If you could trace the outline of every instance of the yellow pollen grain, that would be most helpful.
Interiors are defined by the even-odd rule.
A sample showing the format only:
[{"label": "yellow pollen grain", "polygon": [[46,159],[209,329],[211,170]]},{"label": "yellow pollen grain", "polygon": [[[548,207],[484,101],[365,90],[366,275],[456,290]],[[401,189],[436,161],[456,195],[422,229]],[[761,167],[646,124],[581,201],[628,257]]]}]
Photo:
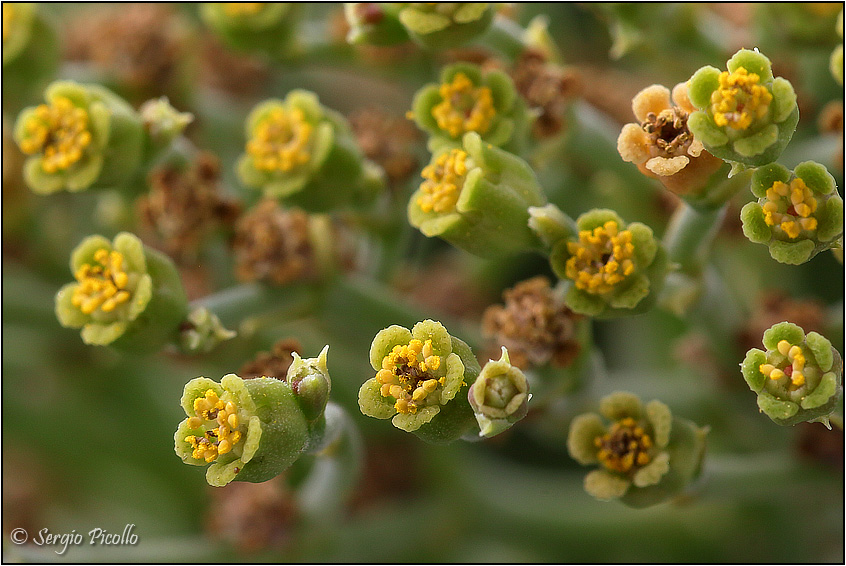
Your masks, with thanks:
[{"label": "yellow pollen grain", "polygon": [[[190,428],[195,429],[205,426],[204,437],[189,436],[184,439],[193,447],[192,457],[211,463],[219,456],[230,452],[233,448],[242,438],[241,432],[237,430],[239,423],[236,404],[231,401],[223,402],[213,389],[207,389],[202,397],[195,398],[193,405],[195,416],[189,417],[188,424]],[[209,427],[208,422],[218,426]]]},{"label": "yellow pollen grain", "polygon": [[434,348],[431,340],[422,341],[418,339],[413,339],[406,345],[396,345],[382,361],[382,368],[376,374],[377,380],[381,383],[380,392],[383,397],[393,397],[395,401],[394,406],[398,413],[416,413],[419,407],[425,403],[428,396],[436,390],[439,384],[443,384],[443,378],[439,381],[431,376],[429,372],[437,370],[440,366],[440,357],[434,354]]},{"label": "yellow pollen grain", "polygon": [[817,229],[818,221],[811,215],[817,210],[818,202],[802,179],[796,178],[789,185],[777,180],[766,192],[766,202],[762,205],[765,223],[778,229],[790,239],[797,239],[803,231],[811,232]]},{"label": "yellow pollen grain", "polygon": [[130,291],[126,288],[129,283],[129,277],[123,269],[124,258],[119,252],[103,249],[98,250],[94,255],[93,262],[84,264],[80,267],[74,275],[79,283],[74,290],[71,299],[72,305],[80,309],[82,313],[89,315],[99,308],[102,312],[107,313],[114,311],[117,307],[128,302],[131,297]]},{"label": "yellow pollen grain", "polygon": [[51,174],[68,169],[82,158],[84,152],[91,143],[92,137],[89,129],[89,116],[85,109],[76,107],[67,97],[58,97],[49,105],[41,104],[24,124],[24,134],[20,144],[21,151],[30,155],[42,153],[41,166],[44,172]]},{"label": "yellow pollen grain", "polygon": [[571,257],[566,261],[565,272],[566,276],[574,281],[577,288],[593,294],[604,294],[612,291],[617,285],[634,272],[635,267],[632,260],[634,249],[631,232],[627,230],[620,230],[616,222],[609,221],[595,229],[579,231],[579,242],[568,242],[567,247]]},{"label": "yellow pollen grain", "polygon": [[421,193],[416,202],[424,212],[448,213],[454,211],[456,205],[468,171],[468,154],[461,149],[454,149],[440,155],[433,164],[426,166],[421,173],[424,180],[420,187]]},{"label": "yellow pollen grain", "polygon": [[299,109],[287,110],[283,108],[275,108],[257,125],[252,138],[246,143],[246,151],[252,158],[253,164],[257,169],[268,172],[289,172],[309,162],[311,158],[310,143],[313,131],[313,126],[307,122],[304,113]]},{"label": "yellow pollen grain", "polygon": [[651,437],[638,425],[634,419],[627,417],[613,424],[610,430],[604,435],[594,439],[594,445],[597,449],[597,459],[609,470],[620,473],[628,473],[651,462],[649,451],[653,444]]},{"label": "yellow pollen grain", "polygon": [[440,85],[439,90],[442,101],[433,107],[431,112],[441,130],[446,131],[452,138],[457,138],[470,131],[484,134],[489,130],[496,113],[493,103],[493,97],[491,89],[485,86],[476,87],[472,81],[463,73],[458,72],[451,82]]},{"label": "yellow pollen grain", "polygon": [[720,127],[728,126],[737,130],[745,130],[756,120],[763,119],[767,115],[773,96],[766,87],[759,84],[760,78],[757,74],[748,72],[745,68],[741,67],[731,73],[724,71],[719,75],[719,87],[713,93],[711,97],[711,108],[715,124]]}]

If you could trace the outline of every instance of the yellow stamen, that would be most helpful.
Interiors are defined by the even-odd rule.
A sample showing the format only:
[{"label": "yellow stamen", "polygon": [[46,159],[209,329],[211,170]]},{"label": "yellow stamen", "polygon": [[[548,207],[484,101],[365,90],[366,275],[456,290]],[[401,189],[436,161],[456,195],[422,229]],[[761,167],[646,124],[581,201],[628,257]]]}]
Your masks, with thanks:
[{"label": "yellow stamen", "polygon": [[439,369],[441,360],[439,356],[435,355],[431,340],[422,341],[418,339],[413,339],[406,345],[396,345],[388,355],[383,358],[382,367],[376,374],[381,385],[380,392],[383,397],[392,397],[396,400],[394,406],[399,413],[416,413],[419,407],[425,405],[427,397],[437,389],[443,382],[431,376],[430,372]]},{"label": "yellow stamen", "polygon": [[492,121],[496,114],[493,104],[493,98],[491,89],[485,86],[477,87],[464,73],[458,72],[451,82],[440,85],[440,94],[443,100],[433,108],[431,112],[441,130],[448,132],[451,137],[457,138],[470,131],[484,134],[490,129]]},{"label": "yellow stamen", "polygon": [[224,3],[224,10],[227,15],[231,17],[235,17],[250,16],[258,13],[264,9],[264,3],[238,2],[234,3]]},{"label": "yellow stamen", "polygon": [[796,178],[788,185],[777,180],[766,192],[767,201],[762,205],[765,217],[765,224],[778,228],[791,239],[799,237],[802,231],[812,231],[817,229],[818,223],[817,219],[811,216],[817,209],[818,203],[812,192],[801,178]]},{"label": "yellow stamen", "polygon": [[594,445],[598,448],[597,455],[600,462],[609,470],[621,473],[628,473],[651,462],[649,451],[653,444],[651,437],[629,416],[614,423],[608,433],[594,440]]},{"label": "yellow stamen", "polygon": [[217,426],[206,428],[203,437],[188,436],[184,439],[193,447],[192,457],[211,463],[219,456],[230,452],[243,436],[237,429],[240,421],[237,415],[237,405],[232,401],[223,402],[213,389],[208,389],[203,396],[195,399],[193,405],[195,416],[189,417],[188,424],[189,428],[195,429],[203,427],[203,423],[210,422]]},{"label": "yellow stamen", "polygon": [[[44,172],[51,174],[66,170],[81,159],[86,148],[91,144],[92,138],[89,129],[89,116],[85,109],[76,107],[67,97],[57,97],[50,106],[43,104],[37,107],[33,115],[28,118],[24,125],[24,136],[20,143],[20,147],[23,152],[30,155],[39,153],[43,155],[41,166]],[[4,13],[8,4],[4,3]]]},{"label": "yellow stamen", "polygon": [[458,200],[468,171],[468,154],[461,149],[454,149],[440,155],[433,164],[426,166],[421,173],[424,180],[421,186],[421,193],[416,202],[424,212],[448,213],[453,211]]},{"label": "yellow stamen", "polygon": [[732,73],[725,71],[719,75],[719,88],[711,95],[711,107],[715,124],[721,127],[728,126],[737,130],[745,130],[756,120],[764,118],[767,114],[773,97],[766,87],[759,85],[760,77],[754,73],[749,73],[744,67],[740,67]]},{"label": "yellow stamen", "polygon": [[126,288],[129,284],[129,276],[123,269],[123,257],[121,253],[103,248],[94,253],[94,263],[83,264],[74,275],[79,284],[74,291],[70,302],[86,315],[91,314],[99,308],[102,312],[107,313],[114,311],[118,306],[129,301],[131,294]]},{"label": "yellow stamen", "polygon": [[313,130],[313,126],[307,122],[302,110],[295,108],[291,110],[280,108],[275,108],[262,121],[256,128],[252,138],[247,142],[246,151],[253,159],[254,166],[258,169],[269,172],[288,172],[309,162],[311,155],[309,146]]},{"label": "yellow stamen", "polygon": [[613,290],[615,286],[634,272],[634,265],[631,259],[634,251],[631,232],[627,230],[620,231],[616,222],[608,221],[604,225],[591,230],[579,231],[579,242],[568,242],[567,246],[571,256],[567,261],[565,268],[565,275],[573,280],[577,288],[593,294],[604,294]]}]

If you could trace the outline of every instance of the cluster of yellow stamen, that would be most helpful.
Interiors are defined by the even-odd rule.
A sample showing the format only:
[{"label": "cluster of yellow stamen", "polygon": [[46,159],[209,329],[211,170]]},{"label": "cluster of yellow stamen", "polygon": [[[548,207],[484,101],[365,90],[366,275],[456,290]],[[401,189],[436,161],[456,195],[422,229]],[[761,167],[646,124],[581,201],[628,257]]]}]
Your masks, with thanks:
[{"label": "cluster of yellow stamen", "polygon": [[437,379],[432,376],[430,372],[438,369],[442,363],[440,357],[434,354],[431,340],[422,341],[418,339],[412,339],[408,345],[396,345],[388,355],[383,358],[382,367],[375,376],[381,385],[381,396],[386,397],[392,397],[396,399],[395,408],[399,413],[416,413],[419,405],[423,403],[428,395],[444,384],[445,377]]},{"label": "cluster of yellow stamen", "polygon": [[264,3],[238,2],[233,3],[224,3],[224,10],[228,16],[233,17],[249,16],[259,13],[264,7]]},{"label": "cluster of yellow stamen", "polygon": [[794,239],[798,237],[802,230],[811,231],[815,230],[818,224],[817,220],[811,215],[816,211],[818,204],[811,191],[801,178],[796,178],[788,185],[778,180],[766,192],[767,201],[763,206],[766,225],[779,227],[789,238]]},{"label": "cluster of yellow stamen", "polygon": [[2,2],[2,8],[3,26],[2,39],[4,43],[9,36],[16,17],[16,8],[13,2]]},{"label": "cluster of yellow stamen", "polygon": [[85,109],[77,107],[66,97],[57,97],[50,106],[43,104],[37,107],[33,116],[29,118],[25,125],[25,136],[20,145],[22,151],[27,154],[43,153],[42,167],[45,172],[50,174],[66,169],[81,159],[84,151],[92,142],[92,135],[88,129],[89,117]]},{"label": "cluster of yellow stamen", "polygon": [[420,188],[422,193],[418,198],[418,204],[424,212],[434,211],[438,213],[444,213],[453,211],[458,200],[468,169],[467,161],[468,155],[464,150],[454,149],[440,155],[433,164],[426,166],[422,171],[421,175],[425,179]]},{"label": "cluster of yellow stamen", "polygon": [[594,445],[598,449],[597,456],[600,462],[609,470],[621,473],[627,473],[634,469],[645,465],[651,461],[649,451],[653,444],[652,439],[636,421],[629,416],[614,423],[608,433],[594,440]]},{"label": "cluster of yellow stamen", "polygon": [[760,77],[754,73],[749,73],[744,67],[740,67],[732,73],[725,71],[719,75],[719,88],[711,95],[712,111],[716,125],[722,127],[727,125],[736,130],[743,130],[749,127],[754,120],[763,118],[767,113],[773,97],[766,87],[758,84]]},{"label": "cluster of yellow stamen", "polygon": [[280,171],[287,172],[299,166],[307,163],[312,158],[308,148],[313,130],[313,126],[306,121],[304,113],[299,109],[288,110],[281,108],[275,108],[269,114],[256,128],[252,138],[247,142],[246,149],[248,154],[252,156],[254,165],[258,169],[269,172]]},{"label": "cluster of yellow stamen", "polygon": [[442,84],[439,89],[442,101],[433,108],[431,112],[441,130],[448,132],[454,139],[470,131],[484,134],[489,130],[496,111],[493,105],[493,98],[491,88],[484,86],[477,87],[464,73],[458,72],[451,82]]},{"label": "cluster of yellow stamen", "polygon": [[195,416],[189,418],[188,427],[192,429],[198,429],[209,421],[218,426],[205,431],[204,435],[199,437],[192,435],[186,437],[185,441],[192,445],[193,450],[192,454],[193,458],[204,460],[209,463],[213,461],[220,455],[228,453],[242,439],[242,433],[238,430],[239,422],[236,405],[231,401],[224,403],[218,396],[214,390],[208,389],[203,397],[199,397],[195,400],[193,405]]},{"label": "cluster of yellow stamen", "polygon": [[74,291],[71,300],[73,305],[85,314],[90,314],[99,308],[102,312],[107,313],[112,311],[119,305],[129,301],[131,294],[127,288],[129,281],[129,275],[124,271],[123,266],[124,259],[121,253],[101,248],[94,255],[94,264],[85,263],[75,272],[75,277],[79,284]]},{"label": "cluster of yellow stamen", "polygon": [[767,377],[773,380],[778,380],[786,376],[790,378],[792,388],[795,389],[803,385],[806,380],[803,371],[805,367],[806,361],[804,354],[801,347],[797,345],[792,345],[786,340],[781,340],[777,345],[777,349],[781,355],[786,357],[786,364],[780,368],[768,363],[759,365],[759,371]]},{"label": "cluster of yellow stamen", "polygon": [[568,250],[571,256],[567,261],[565,270],[566,276],[573,280],[577,288],[593,294],[603,294],[609,292],[635,270],[632,258],[634,250],[631,231],[625,230],[620,231],[616,221],[607,221],[604,225],[590,230],[579,231],[579,242],[567,242]]}]

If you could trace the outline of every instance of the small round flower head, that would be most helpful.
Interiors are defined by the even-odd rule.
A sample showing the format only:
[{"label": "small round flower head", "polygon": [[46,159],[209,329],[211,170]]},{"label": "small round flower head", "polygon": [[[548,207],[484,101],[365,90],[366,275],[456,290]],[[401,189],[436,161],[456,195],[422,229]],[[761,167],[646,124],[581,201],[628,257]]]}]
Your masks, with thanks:
[{"label": "small round flower head", "polygon": [[409,41],[410,37],[405,27],[399,20],[399,12],[403,9],[403,5],[398,3],[355,3],[344,3],[344,16],[349,29],[346,38],[350,44],[358,44],[380,46],[391,46]]},{"label": "small round flower head", "polygon": [[502,346],[502,355],[498,361],[490,360],[484,367],[468,391],[468,398],[480,428],[479,436],[492,437],[508,429],[515,423],[525,417],[528,411],[528,402],[530,398],[528,381],[522,371],[511,363],[506,348]]},{"label": "small round flower head", "polygon": [[293,90],[283,100],[273,99],[259,104],[248,116],[246,124],[246,152],[239,161],[237,173],[245,185],[263,190],[266,196],[285,199],[310,210],[321,211],[356,202],[372,195],[366,194],[380,187],[382,170],[372,171],[373,164],[365,164],[346,121],[341,115],[322,106],[314,93],[302,90]]},{"label": "small round flower head", "polygon": [[580,216],[576,222],[578,233],[572,233],[556,242],[550,254],[550,262],[559,279],[571,281],[571,285],[565,296],[566,303],[575,312],[596,317],[608,317],[639,313],[651,307],[663,283],[667,270],[666,253],[648,226],[637,222],[626,225],[615,212],[605,209],[596,209]]},{"label": "small round flower head", "polygon": [[749,350],[741,366],[743,376],[751,390],[757,393],[757,402],[760,410],[778,424],[786,426],[802,422],[821,422],[828,426],[828,419],[843,394],[842,381],[843,366],[841,357],[826,338],[815,332],[805,333],[801,327],[788,322],[781,322],[773,326],[763,334],[763,342],[766,352],[755,348]]},{"label": "small round flower head", "polygon": [[185,463],[200,466],[210,465],[205,476],[210,485],[221,487],[234,480],[257,482],[266,481],[282,472],[298,458],[306,445],[309,431],[307,423],[288,384],[275,378],[263,378],[244,380],[234,374],[228,374],[218,383],[204,377],[193,379],[186,384],[181,402],[187,418],[180,423],[174,436],[176,453]]},{"label": "small round flower head", "polygon": [[56,297],[56,314],[62,326],[81,329],[81,337],[86,344],[123,346],[140,348],[148,345],[158,348],[175,333],[187,310],[186,298],[174,266],[167,257],[153,250],[146,249],[136,236],[123,231],[112,242],[101,236],[92,236],[84,240],[73,251],[70,265],[76,281],[61,288]]},{"label": "small round flower head", "polygon": [[144,136],[139,116],[126,102],[99,85],[82,85],[71,82],[54,82],[47,89],[45,95],[47,103],[24,109],[18,117],[15,127],[15,139],[23,153],[29,155],[24,167],[24,177],[29,187],[37,193],[46,194],[62,190],[81,191],[93,186],[99,187],[118,184],[133,175],[140,160]]},{"label": "small round flower head", "polygon": [[471,253],[489,257],[540,246],[539,240],[528,226],[528,207],[545,205],[546,199],[529,165],[518,157],[484,142],[478,133],[466,133],[461,148],[445,149],[434,155],[430,164],[422,170],[423,184],[412,196],[408,206],[409,222],[429,237],[438,236]]},{"label": "small round flower head", "polygon": [[448,442],[462,435],[468,415],[471,422],[473,418],[469,405],[458,400],[453,401],[462,389],[479,374],[479,366],[466,344],[451,336],[439,321],[426,320],[415,325],[411,331],[398,325],[391,326],[377,333],[370,350],[370,362],[377,374],[365,382],[359,392],[359,405],[363,414],[380,419],[392,418],[393,425],[408,432],[414,432],[425,440],[433,442]]},{"label": "small round flower head", "polygon": [[261,3],[236,2],[232,3],[205,3],[201,6],[200,13],[205,23],[215,31],[231,47],[239,50],[261,52],[274,57],[285,55],[291,50],[294,30],[298,19],[298,10],[296,5],[291,3]]},{"label": "small round flower head", "polygon": [[404,3],[399,13],[399,19],[413,39],[422,45],[435,49],[451,48],[466,43],[485,33],[493,20],[494,9],[491,3]]},{"label": "small round flower head", "polygon": [[484,142],[513,151],[519,150],[525,140],[529,123],[525,104],[517,94],[512,80],[503,72],[498,70],[482,71],[479,66],[466,63],[459,63],[444,67],[441,73],[440,84],[428,84],[416,93],[409,116],[425,131],[430,135],[428,146],[431,152],[459,146],[464,135],[470,131],[479,134]]},{"label": "small round flower head", "polygon": [[679,195],[695,194],[706,186],[711,175],[723,166],[723,161],[706,152],[702,143],[693,136],[687,125],[690,114],[696,110],[687,97],[687,83],[681,83],[672,90],[672,104],[670,90],[660,85],[653,85],[640,91],[632,101],[632,109],[639,123],[625,124],[617,142],[618,151],[624,160],[636,164],[644,175],[658,178],[667,189]]},{"label": "small round flower head", "polygon": [[[590,472],[585,478],[584,487],[589,494],[601,500],[620,499],[624,504],[634,507],[644,507],[660,503],[677,494],[698,475],[704,453],[706,430],[697,427],[689,421],[672,416],[670,409],[663,402],[652,400],[644,406],[635,394],[624,392],[616,392],[600,400],[599,414],[590,413],[577,416],[570,425],[567,443],[569,454],[582,465],[598,464],[600,469]],[[602,417],[610,421],[610,425],[605,424]]]},{"label": "small round flower head", "polygon": [[759,199],[745,205],[741,211],[744,233],[751,242],[768,244],[771,257],[782,263],[797,265],[806,262],[820,252],[831,248],[843,231],[843,200],[837,193],[834,179],[824,166],[811,161],[798,164],[793,172],[778,164],[771,164],[757,169],[752,176],[751,190]]},{"label": "small round flower head", "polygon": [[787,79],[773,76],[769,59],[756,51],[741,49],[727,63],[728,71],[721,71],[709,65],[700,69],[690,78],[688,94],[691,102],[699,110],[689,115],[688,128],[710,153],[726,161],[749,166],[761,166],[775,161],[791,139],[799,118],[794,89]]}]

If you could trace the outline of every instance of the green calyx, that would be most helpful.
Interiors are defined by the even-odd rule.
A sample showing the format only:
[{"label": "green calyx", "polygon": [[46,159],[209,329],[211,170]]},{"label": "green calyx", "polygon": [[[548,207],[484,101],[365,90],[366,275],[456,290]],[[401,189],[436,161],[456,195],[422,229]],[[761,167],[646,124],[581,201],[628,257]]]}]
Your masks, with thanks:
[{"label": "green calyx", "polygon": [[525,417],[528,411],[528,402],[531,398],[528,381],[522,371],[511,363],[506,349],[503,345],[501,358],[497,361],[491,360],[486,364],[468,391],[468,399],[480,428],[479,437],[492,437],[508,429],[515,423]]},{"label": "green calyx", "polygon": [[477,132],[484,142],[517,153],[524,147],[527,138],[531,121],[524,102],[516,91],[513,81],[507,74],[498,70],[483,71],[479,66],[467,63],[458,63],[442,68],[439,84],[427,84],[414,95],[411,113],[416,124],[430,136],[427,144],[430,151],[435,153],[444,149],[459,147],[466,132]]},{"label": "green calyx", "polygon": [[469,347],[462,341],[449,335],[441,323],[429,320],[417,323],[411,330],[395,325],[380,331],[373,340],[370,351],[370,362],[377,375],[363,383],[359,393],[359,406],[363,414],[380,419],[392,419],[393,425],[402,430],[413,433],[425,441],[438,444],[448,443],[459,438],[474,425],[473,413],[463,389],[478,376],[480,369]]},{"label": "green calyx", "polygon": [[520,158],[485,142],[477,133],[465,133],[461,149],[444,150],[435,155],[422,174],[424,181],[411,198],[408,207],[409,222],[429,237],[440,237],[468,252],[484,257],[496,257],[523,250],[541,248],[541,242],[529,226],[529,207],[544,206],[546,199],[530,166]]},{"label": "green calyx", "polygon": [[[569,454],[582,465],[598,464],[600,468],[591,472],[586,476],[584,485],[587,492],[600,500],[618,499],[626,505],[637,508],[651,506],[665,501],[681,492],[699,473],[704,452],[707,431],[684,419],[673,417],[669,408],[659,401],[653,400],[644,406],[636,395],[625,392],[616,392],[600,400],[600,414],[590,413],[578,416],[571,422],[567,443]],[[602,417],[612,423],[607,425]]]},{"label": "green calyx", "polygon": [[339,207],[369,202],[384,185],[383,174],[379,167],[364,160],[345,119],[339,114],[322,106],[314,93],[298,89],[290,92],[284,100],[271,99],[260,104],[248,115],[246,126],[246,152],[238,162],[237,172],[242,184],[262,190],[269,197],[281,199],[312,212],[322,212]]},{"label": "green calyx", "polygon": [[799,118],[795,92],[790,82],[780,77],[773,78],[770,60],[756,51],[741,49],[727,63],[728,72],[721,72],[710,65],[699,69],[689,80],[689,98],[698,111],[691,114],[688,121],[688,127],[710,153],[734,165],[755,167],[774,162],[781,154],[793,135]]},{"label": "green calyx", "polygon": [[234,374],[228,374],[218,383],[204,377],[193,379],[186,384],[181,402],[187,418],[179,424],[174,437],[176,454],[187,464],[199,466],[209,465],[205,476],[209,484],[220,488],[233,481],[261,482],[269,480],[281,473],[297,460],[308,445],[311,431],[294,393],[286,382],[270,377],[244,380]]},{"label": "green calyx", "polygon": [[77,280],[62,287],[56,297],[55,311],[61,326],[80,329],[83,342],[92,345],[110,345],[123,350],[145,352],[155,351],[178,337],[178,327],[187,314],[187,301],[178,273],[168,257],[144,246],[136,236],[125,232],[117,235],[112,242],[101,236],[90,236],[77,246],[71,256],[71,270]]},{"label": "green calyx", "polygon": [[626,225],[614,211],[606,209],[595,209],[580,216],[576,222],[577,231],[559,239],[551,249],[550,260],[553,270],[560,279],[569,283],[564,299],[568,307],[578,313],[600,318],[640,314],[653,305],[663,285],[668,269],[667,254],[648,226],[637,222]]},{"label": "green calyx", "polygon": [[200,14],[204,22],[211,28],[231,47],[238,50],[250,52],[258,52],[274,58],[287,56],[293,51],[295,37],[294,33],[299,17],[300,9],[295,3],[205,3],[201,6]]},{"label": "green calyx", "polygon": [[141,160],[144,142],[144,132],[139,115],[129,104],[107,89],[98,85],[83,85],[68,81],[58,81],[51,84],[44,93],[47,104],[24,109],[19,115],[14,128],[14,137],[22,151],[29,156],[24,165],[24,177],[28,186],[36,193],[48,194],[62,190],[75,191],[120,185],[135,174]]},{"label": "green calyx", "polygon": [[420,44],[431,49],[442,49],[455,47],[469,42],[484,34],[490,26],[494,16],[494,6],[490,3],[403,3],[398,14],[399,19],[411,37]]},{"label": "green calyx", "polygon": [[327,358],[329,346],[327,344],[316,358],[302,359],[296,352],[292,353],[293,361],[289,367],[286,378],[286,382],[295,394],[301,409],[309,422],[315,421],[322,416],[329,398],[331,387],[331,381],[327,366]]},{"label": "green calyx", "polygon": [[403,43],[410,40],[409,33],[399,19],[399,12],[403,9],[401,4],[394,3],[344,3],[344,14],[350,29],[347,35],[347,40],[350,44],[363,45],[389,46]]},{"label": "green calyx", "polygon": [[773,326],[764,333],[763,344],[768,350],[750,349],[741,365],[741,371],[750,389],[756,393],[759,409],[779,425],[788,426],[803,422],[822,422],[828,426],[828,419],[843,394],[842,381],[843,366],[841,357],[828,340],[816,332],[810,332],[806,335],[801,327],[788,322],[782,322]]},{"label": "green calyx", "polygon": [[757,201],[746,204],[741,211],[744,235],[751,241],[768,245],[771,257],[782,263],[796,265],[805,263],[821,252],[830,249],[842,235],[843,225],[843,201],[837,192],[834,178],[823,165],[810,161],[799,163],[792,172],[777,163],[757,168],[752,177],[751,191],[758,197]]}]

